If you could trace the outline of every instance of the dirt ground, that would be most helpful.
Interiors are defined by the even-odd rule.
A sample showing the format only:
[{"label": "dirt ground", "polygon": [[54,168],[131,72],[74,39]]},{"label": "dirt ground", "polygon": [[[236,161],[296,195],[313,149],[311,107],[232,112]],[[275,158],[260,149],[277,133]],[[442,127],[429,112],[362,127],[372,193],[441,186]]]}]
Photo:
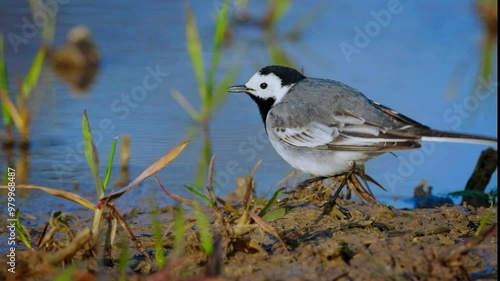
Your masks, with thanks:
[{"label": "dirt ground", "polygon": [[[287,203],[291,208],[287,214],[268,223],[279,233],[287,248],[275,237],[254,224],[246,231],[236,235],[227,229],[220,231],[221,226],[213,222],[215,252],[208,258],[202,251],[193,218],[186,218],[186,232],[184,249],[181,254],[173,249],[173,206],[163,207],[158,217],[162,226],[166,265],[157,271],[154,261],[146,261],[130,241],[128,252],[136,254],[124,272],[119,273],[118,266],[119,247],[115,244],[109,257],[103,259],[103,254],[96,251],[89,255],[88,246],[82,245],[79,253],[57,264],[47,263],[49,250],[33,252],[17,251],[16,274],[11,274],[2,269],[0,280],[52,280],[73,264],[76,268],[67,278],[58,280],[383,280],[497,280],[497,232],[491,228],[498,221],[495,210],[483,229],[490,229],[489,234],[473,238],[478,226],[488,213],[489,209],[450,205],[428,209],[402,210],[378,204],[361,204],[343,200],[338,201],[353,215],[349,220],[334,212],[319,219],[321,212],[317,207],[323,199],[306,190],[304,194],[295,194],[295,198],[308,198],[308,204]],[[153,256],[151,213],[142,210],[123,215],[142,247]],[[71,228],[77,229],[90,224],[89,218],[75,221]],[[31,229],[32,241],[41,235],[42,226]],[[127,237],[125,231],[118,227],[118,242]],[[2,254],[2,267],[6,265]],[[4,228],[1,235],[6,235]]]},{"label": "dirt ground", "polygon": [[[467,280],[467,274],[474,280],[491,278],[496,280],[497,266],[497,236],[490,237],[458,260],[447,265],[440,260],[449,255],[468,237],[472,236],[479,221],[486,213],[486,209],[472,210],[459,206],[412,210],[398,210],[379,205],[372,206],[348,204],[353,218],[348,221],[338,219],[333,216],[324,217],[318,225],[313,223],[319,212],[310,208],[295,208],[282,219],[271,224],[282,234],[288,245],[294,245],[288,254],[277,244],[273,245],[271,254],[255,254],[251,255],[238,252],[223,265],[223,275],[235,280]],[[256,232],[255,237],[265,243],[260,234]],[[496,214],[491,221],[496,221]]]}]

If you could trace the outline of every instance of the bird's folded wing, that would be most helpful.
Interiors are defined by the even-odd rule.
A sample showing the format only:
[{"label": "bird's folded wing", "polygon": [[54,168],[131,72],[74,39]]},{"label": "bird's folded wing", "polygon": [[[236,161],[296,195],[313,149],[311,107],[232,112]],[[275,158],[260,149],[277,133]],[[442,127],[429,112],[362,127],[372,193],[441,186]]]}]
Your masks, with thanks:
[{"label": "bird's folded wing", "polygon": [[416,127],[422,129],[430,129],[429,127],[422,124],[396,111],[377,102],[370,100],[370,103],[378,109],[388,115],[394,118],[399,121],[409,125],[405,127],[411,126]]},{"label": "bird's folded wing", "polygon": [[276,108],[269,112],[268,129],[272,130],[279,139],[293,146],[300,147],[346,151],[382,152],[416,148],[420,147],[419,141],[420,137],[401,131],[387,128],[368,122],[362,118],[348,112],[344,112],[328,113],[311,110],[300,112],[301,108],[294,108],[294,111],[282,110]]}]

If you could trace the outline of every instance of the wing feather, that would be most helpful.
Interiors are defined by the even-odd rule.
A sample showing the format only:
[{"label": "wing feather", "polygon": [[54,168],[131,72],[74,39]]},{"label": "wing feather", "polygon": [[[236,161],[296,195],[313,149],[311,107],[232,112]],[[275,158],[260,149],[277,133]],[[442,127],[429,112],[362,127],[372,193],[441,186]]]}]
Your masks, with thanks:
[{"label": "wing feather", "polygon": [[[307,123],[294,120],[293,126],[285,126],[286,122],[282,118],[291,118],[288,116],[280,116],[276,110],[271,110],[269,114],[273,121],[269,123],[271,128],[279,139],[293,146],[300,147],[345,151],[383,152],[419,148],[420,137],[396,128],[389,128],[377,125],[372,122],[368,122],[361,117],[357,117],[353,113],[347,112],[337,112],[330,114],[328,119],[323,115],[320,119],[310,115]],[[404,127],[412,127],[416,124],[412,122]],[[297,106],[293,109],[297,110]]]},{"label": "wing feather", "polygon": [[280,140],[297,147],[303,147],[344,151],[388,152],[389,151],[419,148],[422,137],[421,131],[430,128],[403,115],[392,109],[368,99],[360,92],[344,84],[332,80],[314,79],[308,78],[294,86],[280,102],[272,107],[266,117],[266,130],[271,131]]}]

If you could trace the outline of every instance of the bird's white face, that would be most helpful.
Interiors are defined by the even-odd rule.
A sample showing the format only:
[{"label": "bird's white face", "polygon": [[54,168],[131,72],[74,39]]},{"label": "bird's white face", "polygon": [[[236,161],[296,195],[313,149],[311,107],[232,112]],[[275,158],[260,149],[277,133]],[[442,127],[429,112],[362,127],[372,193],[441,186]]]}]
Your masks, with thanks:
[{"label": "bird's white face", "polygon": [[275,104],[280,101],[286,94],[293,85],[282,86],[282,82],[280,78],[274,74],[270,73],[266,75],[263,75],[258,72],[251,77],[251,78],[245,85],[248,89],[250,94],[263,99],[267,99],[272,98],[276,100]]}]

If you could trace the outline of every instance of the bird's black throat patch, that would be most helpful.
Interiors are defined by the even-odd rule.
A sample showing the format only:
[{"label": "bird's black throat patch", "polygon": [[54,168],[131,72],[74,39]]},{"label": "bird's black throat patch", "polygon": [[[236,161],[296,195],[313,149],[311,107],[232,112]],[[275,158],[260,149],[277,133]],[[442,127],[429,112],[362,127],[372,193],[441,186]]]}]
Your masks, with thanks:
[{"label": "bird's black throat patch", "polygon": [[262,75],[267,75],[271,73],[275,74],[281,81],[281,85],[284,86],[294,84],[306,78],[306,77],[296,70],[295,69],[283,66],[271,65],[272,66],[267,66],[261,69],[259,72]]},{"label": "bird's black throat patch", "polygon": [[276,100],[277,99],[272,98],[262,99],[264,98],[257,97],[251,94],[248,94],[255,102],[257,105],[259,109],[262,120],[263,120],[264,126],[266,125],[266,118],[268,113],[274,104]]}]

